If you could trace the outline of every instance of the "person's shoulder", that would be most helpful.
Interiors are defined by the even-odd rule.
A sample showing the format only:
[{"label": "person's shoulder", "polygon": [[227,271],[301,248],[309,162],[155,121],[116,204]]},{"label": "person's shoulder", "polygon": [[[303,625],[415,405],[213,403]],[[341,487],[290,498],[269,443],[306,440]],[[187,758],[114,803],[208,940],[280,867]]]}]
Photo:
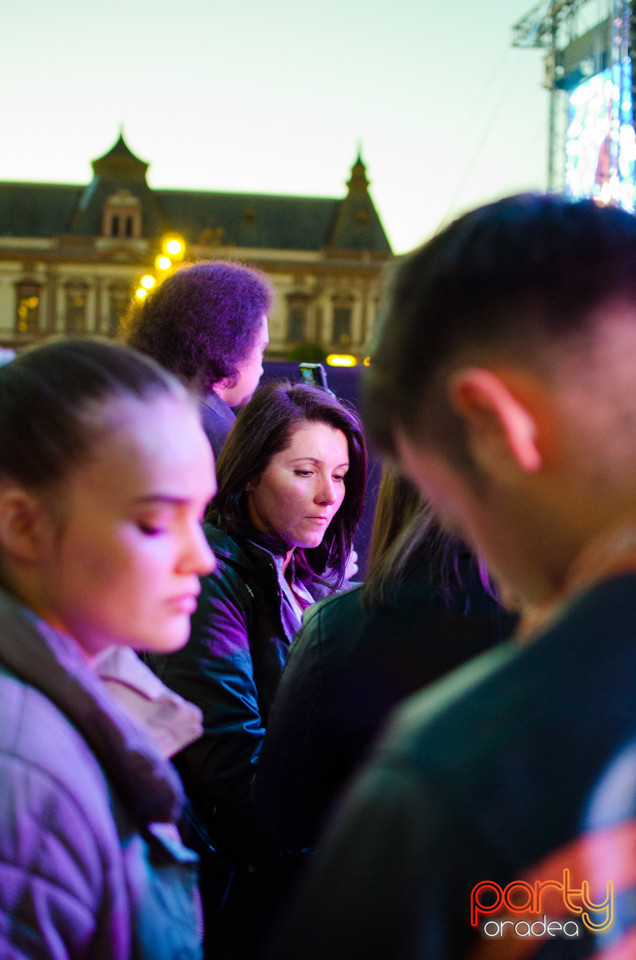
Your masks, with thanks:
[{"label": "person's shoulder", "polygon": [[497,646],[474,658],[434,683],[406,698],[394,711],[377,743],[370,764],[378,769],[399,771],[412,782],[441,783],[453,794],[462,793],[461,783],[471,785],[490,762],[490,758],[504,747],[514,727],[514,720],[508,726],[506,714],[509,699],[504,676],[513,666],[520,652],[513,642]]},{"label": "person's shoulder", "polygon": [[[27,775],[34,791],[38,783],[42,792],[56,793],[78,809],[94,809],[96,804],[107,810],[109,805],[109,790],[106,775],[82,734],[51,699],[33,685],[20,679],[4,668],[0,666],[0,763],[6,774],[5,785]],[[77,770],[82,770],[82,777],[77,777]]]},{"label": "person's shoulder", "polygon": [[633,607],[636,594],[636,570],[627,570],[613,575],[599,581],[576,597],[566,606],[560,619],[555,625],[556,630],[562,625],[566,629],[579,629],[584,622],[590,626],[584,633],[596,638],[599,622],[606,622],[610,628],[632,628],[636,634],[636,625],[633,615]]},{"label": "person's shoulder", "polygon": [[249,540],[229,534],[219,525],[207,522],[203,524],[204,534],[217,559],[245,566],[250,564]]},{"label": "person's shoulder", "polygon": [[341,618],[362,609],[361,599],[362,593],[362,585],[360,584],[338,593],[332,593],[320,599],[305,611],[303,619],[303,627],[317,618],[325,622],[333,620],[341,623]]},{"label": "person's shoulder", "polygon": [[207,435],[210,430],[216,439],[225,438],[236,420],[236,415],[224,400],[217,394],[212,391],[200,399],[199,407],[204,430]]},{"label": "person's shoulder", "polygon": [[202,427],[211,446],[216,460],[218,460],[226,440],[236,420],[236,416],[229,406],[219,396],[212,392],[203,398],[199,405]]},{"label": "person's shoulder", "polygon": [[542,728],[577,723],[588,707],[577,692],[585,686],[589,698],[601,699],[611,679],[614,689],[625,682],[625,675],[633,676],[631,664],[636,665],[636,624],[633,613],[636,590],[636,574],[628,574],[597,584],[567,605],[558,619],[525,643],[514,639],[498,645],[467,662],[426,689],[409,697],[396,712],[382,742],[382,754],[418,765],[437,765],[448,772],[459,768],[475,773],[484,762],[513,746],[540,736]]},{"label": "person's shoulder", "polygon": [[261,590],[270,588],[276,583],[277,574],[273,557],[269,552],[246,537],[227,533],[221,526],[205,523],[203,527],[204,533],[217,561],[215,571],[202,577],[203,593],[213,595],[219,590],[223,592],[229,591],[247,602],[249,598],[254,599]]},{"label": "person's shoulder", "polygon": [[28,925],[31,946],[40,936],[45,940],[51,924],[46,921],[53,909],[57,918],[55,939],[68,944],[82,940],[81,930],[93,930],[104,898],[105,882],[116,884],[121,891],[119,840],[113,809],[125,816],[119,800],[110,790],[104,772],[91,749],[75,726],[43,692],[0,668],[0,781],[3,787],[0,808],[0,883],[3,906],[12,901],[11,935],[17,944]]}]

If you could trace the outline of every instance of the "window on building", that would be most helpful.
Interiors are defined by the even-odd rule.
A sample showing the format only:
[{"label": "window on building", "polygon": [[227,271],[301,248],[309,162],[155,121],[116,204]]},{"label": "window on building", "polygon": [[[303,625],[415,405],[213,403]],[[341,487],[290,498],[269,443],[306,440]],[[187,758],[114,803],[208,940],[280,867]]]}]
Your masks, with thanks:
[{"label": "window on building", "polygon": [[72,334],[83,334],[87,332],[87,288],[85,284],[81,283],[75,283],[66,285],[65,292],[66,296],[65,315],[65,328],[67,333]]},{"label": "window on building", "polygon": [[335,305],[333,312],[333,334],[332,338],[333,344],[339,347],[348,347],[351,343],[351,333],[352,311],[351,305]]},{"label": "window on building", "polygon": [[121,322],[125,315],[129,306],[131,299],[131,292],[127,285],[123,284],[112,285],[109,292],[108,335],[114,337],[118,334]]},{"label": "window on building", "polygon": [[134,196],[128,189],[123,189],[108,197],[104,206],[102,229],[102,235],[106,237],[137,239],[142,237],[141,203],[138,197]]},{"label": "window on building", "polygon": [[16,332],[21,335],[35,335],[39,333],[40,325],[40,308],[41,296],[40,285],[32,282],[22,282],[16,285]]},{"label": "window on building", "polygon": [[307,322],[308,304],[305,298],[294,297],[288,300],[287,340],[291,342],[301,342],[307,340]]}]

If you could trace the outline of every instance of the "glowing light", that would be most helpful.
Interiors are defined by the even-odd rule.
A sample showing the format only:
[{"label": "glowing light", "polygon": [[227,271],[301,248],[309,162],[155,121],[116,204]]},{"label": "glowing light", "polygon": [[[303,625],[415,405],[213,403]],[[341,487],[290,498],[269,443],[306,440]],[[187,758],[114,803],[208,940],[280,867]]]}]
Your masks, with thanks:
[{"label": "glowing light", "polygon": [[174,238],[169,240],[168,240],[165,247],[167,252],[172,255],[175,256],[182,252],[183,246],[181,242]]},{"label": "glowing light", "polygon": [[136,294],[137,298],[142,299],[146,296],[148,291],[145,288],[141,287],[137,289]]},{"label": "glowing light", "polygon": [[332,354],[327,357],[327,364],[331,366],[342,367],[354,367],[357,363],[356,356],[343,354]]},{"label": "glowing light", "polygon": [[156,281],[154,277],[150,275],[146,275],[141,278],[141,286],[147,290],[150,290],[154,286]]},{"label": "glowing light", "polygon": [[372,357],[368,356],[364,358],[363,364],[367,367],[371,365],[371,358]]},{"label": "glowing light", "polygon": [[158,269],[166,271],[172,266],[172,262],[168,256],[162,255],[157,258],[155,262]]},{"label": "glowing light", "polygon": [[636,193],[636,146],[634,138],[631,97],[628,93],[621,98],[621,91],[631,89],[631,62],[627,59],[622,66],[615,64],[599,74],[584,81],[569,94],[569,120],[567,132],[565,174],[565,194],[572,198],[589,197],[602,204],[618,203],[625,209],[633,212]]}]

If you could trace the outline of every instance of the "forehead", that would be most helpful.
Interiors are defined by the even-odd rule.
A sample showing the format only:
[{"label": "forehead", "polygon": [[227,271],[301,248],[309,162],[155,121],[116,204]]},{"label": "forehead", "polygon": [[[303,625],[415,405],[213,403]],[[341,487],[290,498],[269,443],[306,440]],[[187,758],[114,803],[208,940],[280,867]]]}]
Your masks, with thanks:
[{"label": "forehead", "polygon": [[342,430],[322,421],[310,421],[304,420],[294,425],[290,431],[288,445],[282,453],[286,455],[300,455],[304,452],[309,456],[315,455],[316,451],[337,456],[345,455],[345,459],[348,459],[348,444],[346,436]]},{"label": "forehead", "polygon": [[290,441],[305,443],[314,440],[324,440],[328,442],[339,442],[340,438],[346,439],[344,432],[340,429],[324,421],[303,420],[293,426],[290,435]]},{"label": "forehead", "polygon": [[99,462],[104,470],[117,468],[131,476],[138,473],[171,472],[192,465],[197,465],[213,474],[213,460],[211,450],[200,423],[198,412],[190,397],[166,394],[147,399],[123,398],[110,405],[103,421],[103,429],[98,432],[91,447],[91,462]]}]

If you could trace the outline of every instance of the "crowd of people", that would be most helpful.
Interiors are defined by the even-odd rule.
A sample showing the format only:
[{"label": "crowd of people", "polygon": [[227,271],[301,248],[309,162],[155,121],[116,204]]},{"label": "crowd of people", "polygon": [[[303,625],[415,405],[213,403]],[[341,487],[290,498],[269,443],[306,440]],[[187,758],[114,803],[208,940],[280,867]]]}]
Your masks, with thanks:
[{"label": "crowd of people", "polygon": [[[265,274],[240,264],[212,260],[181,267],[129,313],[121,343],[91,337],[50,341],[21,351],[0,368],[0,957],[51,960],[187,960],[470,960],[496,958],[630,958],[636,949],[636,707],[635,577],[636,565],[636,219],[620,209],[529,193],[497,201],[464,215],[394,267],[358,410],[316,385],[275,381],[259,387],[273,290]],[[384,463],[364,581],[353,582],[354,538],[365,500],[368,438]]]}]

